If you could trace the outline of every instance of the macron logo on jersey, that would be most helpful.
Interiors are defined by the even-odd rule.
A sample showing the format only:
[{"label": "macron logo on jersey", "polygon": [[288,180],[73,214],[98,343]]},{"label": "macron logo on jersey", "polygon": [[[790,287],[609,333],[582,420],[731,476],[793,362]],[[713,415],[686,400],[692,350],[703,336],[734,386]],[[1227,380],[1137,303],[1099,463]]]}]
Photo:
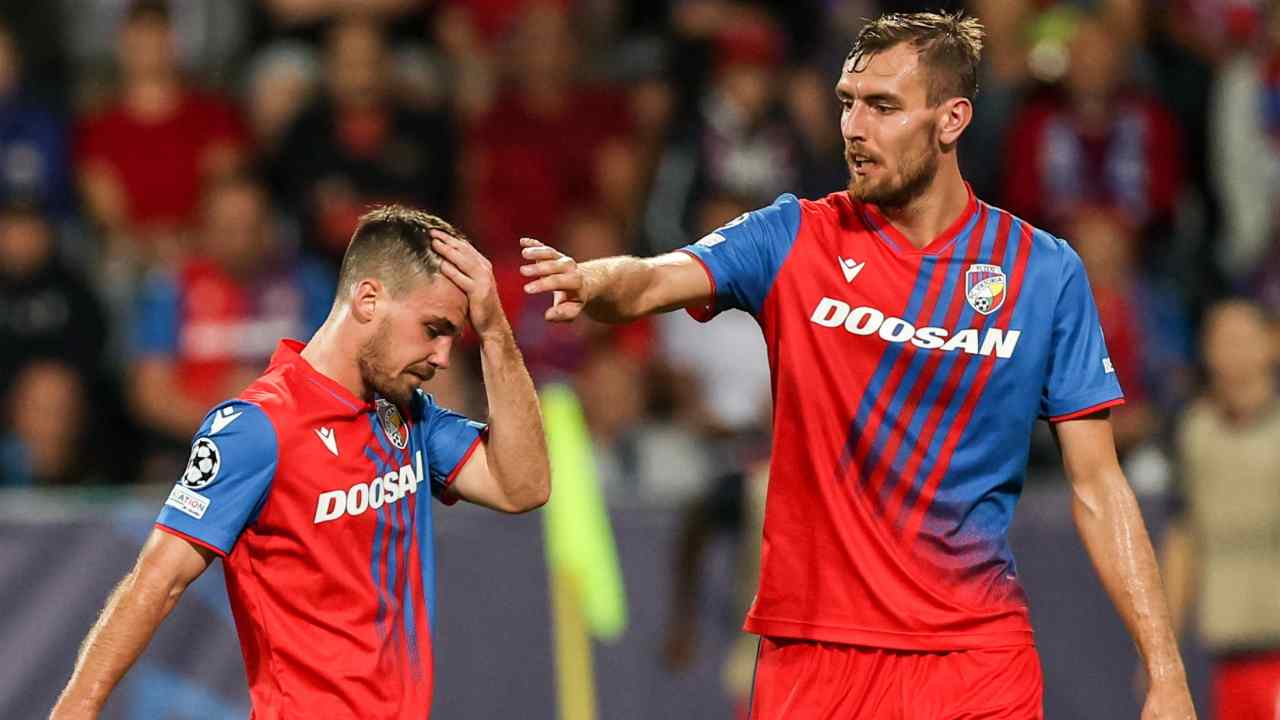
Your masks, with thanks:
[{"label": "macron logo on jersey", "polygon": [[855,279],[865,266],[865,261],[860,263],[856,262],[852,259],[846,259],[837,255],[837,258],[845,279],[847,283],[851,283]]},{"label": "macron logo on jersey", "polygon": [[417,450],[413,464],[407,464],[395,471],[391,471],[366,483],[357,483],[348,489],[324,492],[318,498],[314,520],[314,524],[320,524],[348,516],[356,516],[395,502],[411,494],[415,494],[419,484],[425,480],[422,462],[422,450]]},{"label": "macron logo on jersey", "polygon": [[884,313],[874,308],[863,306],[855,308],[840,300],[824,297],[811,314],[811,322],[827,328],[843,327],[849,334],[865,336],[876,335],[887,342],[902,343],[908,342],[922,349],[939,349],[946,352],[961,351],[972,355],[995,356],[1005,359],[1011,358],[1022,331],[1016,330],[1005,331],[994,327],[980,337],[979,330],[970,328],[961,330],[953,335],[946,328],[932,327],[917,328],[905,320],[895,317],[886,317]]}]

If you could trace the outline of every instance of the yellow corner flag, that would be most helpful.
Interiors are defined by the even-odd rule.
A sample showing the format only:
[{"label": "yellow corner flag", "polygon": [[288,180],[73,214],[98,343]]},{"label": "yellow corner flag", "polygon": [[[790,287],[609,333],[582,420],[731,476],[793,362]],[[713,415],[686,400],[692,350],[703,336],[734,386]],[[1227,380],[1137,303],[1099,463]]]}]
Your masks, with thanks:
[{"label": "yellow corner flag", "polygon": [[544,386],[540,397],[552,474],[552,495],[542,512],[553,616],[559,720],[595,720],[596,698],[590,638],[614,640],[625,630],[627,619],[626,597],[610,521],[596,474],[591,441],[577,397],[569,387],[560,383]]}]

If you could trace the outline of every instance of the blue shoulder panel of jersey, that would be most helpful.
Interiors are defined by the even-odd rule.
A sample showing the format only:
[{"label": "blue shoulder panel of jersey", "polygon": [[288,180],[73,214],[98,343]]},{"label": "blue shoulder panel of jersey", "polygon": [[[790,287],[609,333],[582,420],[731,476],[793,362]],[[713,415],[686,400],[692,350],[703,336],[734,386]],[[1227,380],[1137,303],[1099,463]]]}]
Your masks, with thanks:
[{"label": "blue shoulder panel of jersey", "polygon": [[277,467],[278,453],[277,436],[273,425],[263,410],[255,404],[240,400],[233,400],[221,404],[208,414],[195,436],[188,464],[182,476],[175,485],[157,519],[158,523],[225,554],[229,553],[244,528],[253,522],[265,501]]},{"label": "blue shoulder panel of jersey", "polygon": [[704,320],[727,308],[737,308],[758,316],[770,289],[797,236],[801,217],[799,200],[792,194],[784,194],[768,207],[744,214],[698,241],[683,248],[706,264],[714,283],[715,301],[709,312],[692,312],[696,318]]},{"label": "blue shoulder panel of jersey", "polygon": [[431,395],[419,389],[415,424],[423,429],[428,456],[428,472],[432,481],[432,491],[437,494],[446,487],[451,477],[466,457],[476,441],[487,429],[487,425],[469,419],[462,415],[439,406]]},{"label": "blue shoulder panel of jersey", "polygon": [[1094,298],[1081,260],[1075,250],[1058,239],[1063,254],[1059,295],[1053,315],[1049,367],[1041,398],[1040,414],[1052,420],[1067,417],[1123,398],[1123,394],[1109,357]]}]

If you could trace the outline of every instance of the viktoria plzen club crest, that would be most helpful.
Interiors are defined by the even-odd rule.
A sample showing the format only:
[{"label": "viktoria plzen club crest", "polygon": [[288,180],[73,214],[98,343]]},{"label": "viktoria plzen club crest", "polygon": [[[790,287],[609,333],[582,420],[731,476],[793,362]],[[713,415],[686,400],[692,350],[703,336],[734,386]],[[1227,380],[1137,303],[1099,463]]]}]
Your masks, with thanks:
[{"label": "viktoria plzen club crest", "polygon": [[399,449],[405,449],[408,443],[408,429],[399,412],[394,404],[382,398],[378,398],[376,402],[379,421],[385,434],[392,444]]},{"label": "viktoria plzen club crest", "polygon": [[966,297],[969,304],[975,311],[984,315],[990,315],[999,309],[1005,301],[1007,284],[1005,275],[999,266],[987,264],[973,264],[968,269],[965,276]]}]

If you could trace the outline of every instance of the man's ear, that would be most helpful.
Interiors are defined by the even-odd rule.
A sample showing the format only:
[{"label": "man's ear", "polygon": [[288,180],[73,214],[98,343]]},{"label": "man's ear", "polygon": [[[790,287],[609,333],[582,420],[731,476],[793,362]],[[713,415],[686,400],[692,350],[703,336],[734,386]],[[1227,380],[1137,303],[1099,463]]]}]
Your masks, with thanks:
[{"label": "man's ear", "polygon": [[374,321],[379,303],[385,303],[388,298],[385,286],[378,279],[369,278],[358,281],[352,289],[350,299],[352,317],[362,324]]},{"label": "man's ear", "polygon": [[971,101],[962,97],[957,97],[943,102],[940,107],[938,124],[939,142],[945,147],[952,147],[957,143],[961,135],[971,122],[973,115],[973,107]]}]

